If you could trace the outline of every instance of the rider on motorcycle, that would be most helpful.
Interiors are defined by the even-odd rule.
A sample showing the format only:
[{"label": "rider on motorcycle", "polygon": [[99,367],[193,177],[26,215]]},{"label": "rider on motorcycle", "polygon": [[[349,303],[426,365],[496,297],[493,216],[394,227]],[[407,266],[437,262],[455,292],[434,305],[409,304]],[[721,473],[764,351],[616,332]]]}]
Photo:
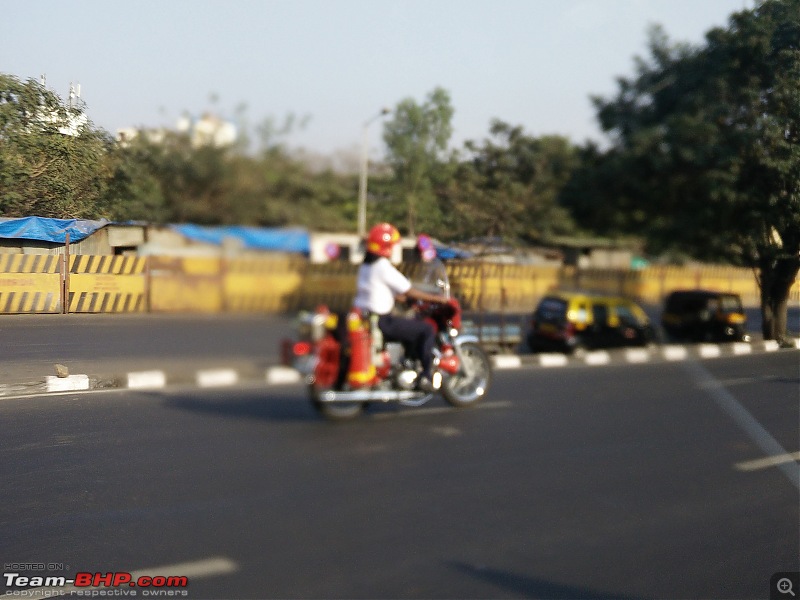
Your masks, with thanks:
[{"label": "rider on motorcycle", "polygon": [[363,311],[378,315],[378,326],[386,341],[401,342],[420,362],[423,369],[417,384],[418,388],[426,392],[433,391],[432,375],[433,351],[435,344],[435,331],[431,324],[421,320],[406,318],[393,314],[396,301],[404,302],[411,300],[435,303],[447,302],[442,296],[426,292],[413,287],[410,281],[392,265],[389,259],[393,248],[400,239],[400,234],[394,226],[388,223],[380,223],[372,228],[368,234],[365,259],[358,271],[357,287],[355,306]]}]

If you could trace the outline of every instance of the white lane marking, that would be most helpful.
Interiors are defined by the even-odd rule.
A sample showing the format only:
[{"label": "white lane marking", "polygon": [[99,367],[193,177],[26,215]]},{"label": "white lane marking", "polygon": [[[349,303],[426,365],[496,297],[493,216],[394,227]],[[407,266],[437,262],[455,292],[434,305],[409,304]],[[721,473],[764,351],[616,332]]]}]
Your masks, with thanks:
[{"label": "white lane marking", "polygon": [[[145,576],[187,577],[190,584],[192,579],[229,574],[238,571],[238,565],[233,561],[224,557],[213,557],[196,561],[142,569],[131,573],[131,577],[134,582],[139,578]],[[51,587],[33,588],[25,591],[25,598],[34,599],[41,599],[68,594],[74,595],[77,590],[88,595],[88,590],[97,590],[93,587],[77,587],[72,584],[58,587]]]},{"label": "white lane marking", "polygon": [[779,348],[779,343],[775,340],[768,340],[763,343],[764,345],[764,350],[767,352],[773,352],[778,350]]},{"label": "white lane marking", "polygon": [[497,355],[493,357],[494,367],[497,369],[514,369],[519,368],[523,365],[520,356],[516,355]]},{"label": "white lane marking", "polygon": [[701,344],[699,347],[699,353],[701,357],[706,358],[713,358],[721,356],[721,350],[719,346],[711,344]]},{"label": "white lane marking", "polygon": [[685,360],[688,356],[688,352],[685,346],[665,346],[663,350],[663,355],[666,361],[672,361]]},{"label": "white lane marking", "polygon": [[142,569],[131,573],[133,579],[144,576],[154,576],[158,575],[165,576],[185,576],[191,581],[192,578],[199,578],[222,575],[232,573],[238,570],[237,564],[233,561],[224,557],[212,557],[205,559],[195,561]]},{"label": "white lane marking", "polygon": [[641,348],[635,349],[628,349],[625,353],[627,361],[631,363],[642,363],[650,361],[650,353],[647,349]]},{"label": "white lane marking", "polygon": [[290,367],[282,366],[268,368],[266,375],[266,383],[274,385],[296,383],[301,381],[301,376],[298,371]]},{"label": "white lane marking", "polygon": [[129,372],[127,376],[127,387],[131,389],[146,389],[163,388],[166,384],[166,375],[164,371],[156,370],[151,371]]},{"label": "white lane marking", "polygon": [[203,387],[215,387],[235,385],[238,381],[238,373],[232,369],[218,369],[216,370],[201,370],[196,373],[196,381],[198,386]]},{"label": "white lane marking", "polygon": [[568,360],[567,356],[562,354],[548,353],[543,354],[539,355],[539,363],[541,367],[560,367],[568,365]]},{"label": "white lane marking", "polygon": [[610,354],[605,351],[594,351],[586,354],[584,359],[586,364],[591,366],[604,365],[609,364],[611,360]]},{"label": "white lane marking", "polygon": [[769,468],[786,463],[788,463],[800,461],[800,452],[791,453],[781,455],[769,456],[764,458],[741,462],[734,465],[737,470],[744,471],[754,471]]},{"label": "white lane marking", "polygon": [[748,354],[752,353],[752,348],[751,344],[739,342],[733,344],[733,355],[741,355]]},{"label": "white lane marking", "polygon": [[[695,361],[688,361],[682,364],[685,369],[691,373],[699,387],[708,391],[720,408],[729,415],[767,456],[776,456],[789,454],[738,401],[714,376],[699,363]],[[782,463],[777,466],[797,489],[800,490],[800,465],[796,463]]]},{"label": "white lane marking", "polygon": [[71,375],[67,377],[61,378],[54,376],[46,376],[46,383],[47,391],[52,392],[79,391],[89,389],[89,379],[87,374],[79,374],[77,375]]}]

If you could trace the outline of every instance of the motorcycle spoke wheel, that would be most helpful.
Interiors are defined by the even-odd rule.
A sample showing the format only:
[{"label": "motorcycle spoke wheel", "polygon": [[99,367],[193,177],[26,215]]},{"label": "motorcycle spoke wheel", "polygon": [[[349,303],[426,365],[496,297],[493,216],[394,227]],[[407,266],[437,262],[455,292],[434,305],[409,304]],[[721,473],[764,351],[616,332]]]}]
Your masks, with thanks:
[{"label": "motorcycle spoke wheel", "polygon": [[318,395],[320,391],[311,385],[310,392],[313,406],[325,419],[332,421],[348,421],[356,418],[360,416],[364,409],[364,403],[360,402],[346,403],[337,403],[323,402],[318,399]]},{"label": "motorcycle spoke wheel", "polygon": [[461,371],[457,374],[445,379],[442,386],[442,393],[448,403],[457,407],[464,407],[472,405],[480,401],[486,395],[491,379],[491,366],[489,358],[483,349],[476,343],[468,342],[461,345],[459,353],[462,362]]}]

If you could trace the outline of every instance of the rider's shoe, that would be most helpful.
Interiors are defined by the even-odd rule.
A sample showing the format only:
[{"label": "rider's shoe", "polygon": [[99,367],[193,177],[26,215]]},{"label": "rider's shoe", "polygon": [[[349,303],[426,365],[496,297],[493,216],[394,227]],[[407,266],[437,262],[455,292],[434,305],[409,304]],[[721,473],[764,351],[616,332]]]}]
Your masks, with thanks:
[{"label": "rider's shoe", "polygon": [[433,382],[427,377],[421,376],[417,382],[417,389],[426,393],[431,393],[437,390],[439,386],[435,386]]}]

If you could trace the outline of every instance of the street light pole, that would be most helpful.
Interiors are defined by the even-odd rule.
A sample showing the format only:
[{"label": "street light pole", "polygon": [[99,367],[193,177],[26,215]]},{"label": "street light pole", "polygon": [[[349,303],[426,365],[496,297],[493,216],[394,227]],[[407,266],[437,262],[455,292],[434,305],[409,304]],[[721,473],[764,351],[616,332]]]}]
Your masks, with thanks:
[{"label": "street light pole", "polygon": [[366,234],[366,210],[367,188],[368,156],[368,128],[371,123],[380,118],[386,115],[391,111],[387,108],[383,108],[378,114],[369,119],[363,124],[362,133],[362,147],[360,169],[358,206],[358,217],[357,230],[360,238],[364,238]]}]

